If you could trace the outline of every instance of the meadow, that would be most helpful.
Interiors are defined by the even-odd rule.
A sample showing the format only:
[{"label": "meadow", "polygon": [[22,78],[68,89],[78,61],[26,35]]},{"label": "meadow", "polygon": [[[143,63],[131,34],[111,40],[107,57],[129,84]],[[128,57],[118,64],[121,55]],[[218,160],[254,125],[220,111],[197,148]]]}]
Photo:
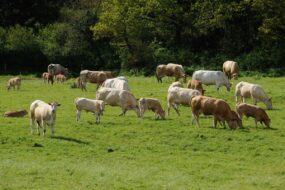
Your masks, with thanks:
[{"label": "meadow", "polygon": [[[95,117],[90,113],[82,112],[80,123],[76,122],[74,100],[77,97],[95,98],[95,85],[88,84],[86,93],[70,87],[74,79],[69,80],[64,84],[47,85],[39,78],[32,76],[23,76],[21,90],[8,92],[5,87],[7,80],[12,76],[0,76],[0,189],[116,189],[252,189],[285,189],[285,97],[284,92],[285,78],[249,77],[243,77],[233,82],[233,87],[229,93],[223,86],[218,93],[213,86],[205,86],[206,95],[225,99],[234,109],[234,86],[240,81],[245,81],[261,84],[273,101],[273,110],[266,111],[271,119],[271,129],[265,129],[259,124],[256,129],[252,118],[243,118],[244,129],[231,130],[223,127],[213,128],[213,118],[200,118],[201,129],[191,124],[191,107],[180,106],[181,117],[172,110],[166,120],[154,120],[154,113],[147,111],[144,119],[137,118],[134,111],[128,111],[125,116],[118,116],[121,112],[120,108],[107,106],[99,124],[95,124]],[[43,100],[47,102],[55,100],[62,104],[57,111],[57,119],[55,129],[55,134],[52,138],[48,127],[46,137],[35,135],[31,135],[28,116],[21,118],[4,118],[2,114],[9,110],[29,109],[31,102],[37,99]],[[167,90],[173,78],[163,78],[163,83],[159,85],[154,77],[141,77],[130,76],[129,79],[131,90],[137,98],[144,97],[154,97],[159,99],[166,109],[166,101]],[[263,108],[266,106],[261,103],[257,104]]]}]

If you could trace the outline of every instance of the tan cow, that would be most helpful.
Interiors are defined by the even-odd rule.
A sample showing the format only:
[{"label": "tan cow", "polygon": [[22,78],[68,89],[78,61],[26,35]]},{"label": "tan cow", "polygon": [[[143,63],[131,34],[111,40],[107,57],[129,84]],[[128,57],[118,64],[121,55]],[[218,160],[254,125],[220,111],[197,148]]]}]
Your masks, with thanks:
[{"label": "tan cow", "polygon": [[108,77],[112,78],[113,76],[111,72],[109,70],[108,72],[104,71],[95,71],[83,70],[80,72],[80,76],[83,86],[87,87],[86,86],[87,81],[88,82],[92,83],[96,83],[97,85],[97,89],[99,88],[106,79],[108,79]]},{"label": "tan cow", "polygon": [[255,120],[255,127],[257,127],[257,122],[260,122],[262,124],[264,123],[268,129],[269,127],[270,129],[270,123],[271,121],[264,109],[261,108],[257,106],[244,103],[241,103],[236,105],[237,112],[241,120],[244,114],[247,117],[253,117]]},{"label": "tan cow", "polygon": [[44,83],[48,82],[48,85],[50,82],[53,86],[54,81],[54,77],[49,73],[48,72],[44,72],[42,75],[42,77],[44,81]]},{"label": "tan cow", "polygon": [[187,84],[187,88],[192,89],[194,89],[200,91],[203,96],[205,91],[202,86],[202,82],[197,80],[189,80]]},{"label": "tan cow", "polygon": [[55,77],[55,78],[58,84],[60,81],[60,83],[64,83],[67,79],[67,77],[65,75],[61,74],[57,74]]},{"label": "tan cow", "polygon": [[155,114],[155,119],[158,119],[159,117],[163,119],[165,119],[165,112],[162,107],[158,99],[152,98],[140,98],[138,102],[139,102],[140,113],[142,118],[144,117],[144,113],[146,110],[150,110],[154,112]]},{"label": "tan cow", "polygon": [[238,124],[241,128],[241,123],[239,119],[236,114],[232,111],[228,103],[221,99],[219,99],[203,96],[196,96],[191,99],[192,114],[192,125],[196,119],[199,128],[200,127],[199,118],[199,114],[202,113],[205,115],[213,115],[214,117],[214,125],[215,129],[217,126],[217,122],[221,122],[225,128],[225,122],[227,122],[228,126],[232,129],[233,129],[237,128]]},{"label": "tan cow", "polygon": [[223,63],[223,71],[227,76],[230,79],[234,78],[236,81],[238,78],[239,72],[239,68],[237,62],[231,61],[227,61]]},{"label": "tan cow", "polygon": [[19,90],[21,85],[21,79],[19,77],[15,77],[10,79],[9,80],[7,84],[7,88],[8,92],[12,87],[13,89],[14,91],[16,86],[17,90]]},{"label": "tan cow", "polygon": [[175,81],[177,81],[181,78],[184,78],[184,82],[186,82],[186,77],[187,77],[182,65],[172,63],[168,63],[167,65],[162,64],[157,66],[156,71],[156,76],[158,83],[161,82],[162,84],[162,77],[166,76],[170,76],[175,77]]}]

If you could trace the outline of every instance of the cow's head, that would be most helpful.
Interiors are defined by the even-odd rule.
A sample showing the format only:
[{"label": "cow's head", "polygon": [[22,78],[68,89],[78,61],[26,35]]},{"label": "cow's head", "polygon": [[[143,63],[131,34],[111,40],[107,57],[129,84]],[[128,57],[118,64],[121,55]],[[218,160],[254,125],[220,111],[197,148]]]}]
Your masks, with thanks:
[{"label": "cow's head", "polygon": [[47,103],[51,106],[52,112],[53,113],[55,113],[57,108],[58,107],[62,104],[57,103],[59,102],[53,101],[55,102]]},{"label": "cow's head", "polygon": [[225,85],[228,92],[229,92],[232,85],[231,83],[228,83]]},{"label": "cow's head", "polygon": [[270,99],[265,100],[265,104],[266,104],[268,110],[272,110],[272,98],[268,98]]},{"label": "cow's head", "polygon": [[233,79],[237,80],[238,78],[238,74],[236,73],[235,72],[232,76]]}]

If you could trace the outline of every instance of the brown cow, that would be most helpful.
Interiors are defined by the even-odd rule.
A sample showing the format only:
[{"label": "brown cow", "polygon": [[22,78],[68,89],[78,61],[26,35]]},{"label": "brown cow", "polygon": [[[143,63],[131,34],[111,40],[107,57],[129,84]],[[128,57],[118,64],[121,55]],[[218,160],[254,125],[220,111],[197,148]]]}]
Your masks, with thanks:
[{"label": "brown cow", "polygon": [[67,79],[67,77],[65,75],[61,74],[57,74],[55,77],[58,84],[59,82],[64,83]]},{"label": "brown cow", "polygon": [[227,61],[223,63],[223,71],[227,76],[230,79],[234,78],[236,81],[238,78],[239,72],[239,68],[237,62],[231,61]]},{"label": "brown cow", "polygon": [[217,122],[222,122],[222,123],[225,128],[225,120],[231,129],[235,129],[239,124],[241,128],[241,122],[239,122],[239,119],[236,114],[233,113],[228,103],[221,99],[219,99],[203,96],[196,96],[191,99],[192,114],[192,123],[193,125],[195,119],[197,123],[200,128],[199,118],[199,114],[200,112],[204,114],[205,115],[213,115],[214,117],[214,126],[216,129],[217,125]]},{"label": "brown cow", "polygon": [[42,75],[42,77],[44,81],[45,84],[47,80],[48,84],[51,83],[53,86],[54,81],[54,77],[49,73],[48,72],[44,72]]},{"label": "brown cow", "polygon": [[155,119],[158,119],[159,117],[163,119],[165,119],[165,112],[162,107],[158,99],[152,98],[140,98],[138,102],[139,102],[139,106],[140,112],[142,118],[144,117],[144,113],[146,110],[150,110],[154,112],[155,114]]},{"label": "brown cow", "polygon": [[156,76],[158,83],[161,82],[162,84],[162,77],[167,76],[173,76],[175,77],[175,81],[177,81],[181,78],[184,78],[184,82],[186,82],[186,77],[187,77],[182,65],[171,63],[166,64],[168,65],[164,65],[162,64],[157,66],[156,71]]},{"label": "brown cow", "polygon": [[104,81],[109,78],[113,78],[113,75],[111,71],[95,71],[83,70],[80,72],[80,76],[83,86],[86,87],[86,83],[88,82],[93,83],[97,83],[97,89],[101,86]]},{"label": "brown cow", "polygon": [[187,88],[192,89],[194,89],[200,91],[203,96],[205,91],[202,86],[202,82],[198,80],[189,80],[187,84]]},{"label": "brown cow", "polygon": [[270,123],[271,121],[264,109],[261,108],[257,106],[244,103],[241,103],[236,105],[237,112],[241,120],[244,114],[247,117],[253,117],[255,120],[255,127],[257,127],[257,122],[260,122],[263,126],[263,122],[265,124],[267,128],[270,128]]},{"label": "brown cow", "polygon": [[28,112],[25,110],[21,110],[19,111],[7,111],[4,113],[4,117],[24,117]]}]

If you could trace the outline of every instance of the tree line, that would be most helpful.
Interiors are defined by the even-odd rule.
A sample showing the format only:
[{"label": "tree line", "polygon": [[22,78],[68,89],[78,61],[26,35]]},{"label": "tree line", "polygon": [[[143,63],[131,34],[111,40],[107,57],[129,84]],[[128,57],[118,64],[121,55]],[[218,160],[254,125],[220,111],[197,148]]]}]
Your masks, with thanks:
[{"label": "tree line", "polygon": [[157,65],[172,62],[184,65],[189,73],[197,68],[214,69],[221,69],[221,64],[226,60],[234,60],[238,62],[242,70],[268,73],[274,76],[283,75],[285,52],[285,1],[279,0],[192,0],[48,0],[1,0],[0,5],[0,72],[5,74],[10,73],[25,73],[45,71],[49,63],[58,63],[67,67],[77,74],[81,69],[106,70],[121,70],[131,72],[140,72],[146,75],[152,74]]}]

